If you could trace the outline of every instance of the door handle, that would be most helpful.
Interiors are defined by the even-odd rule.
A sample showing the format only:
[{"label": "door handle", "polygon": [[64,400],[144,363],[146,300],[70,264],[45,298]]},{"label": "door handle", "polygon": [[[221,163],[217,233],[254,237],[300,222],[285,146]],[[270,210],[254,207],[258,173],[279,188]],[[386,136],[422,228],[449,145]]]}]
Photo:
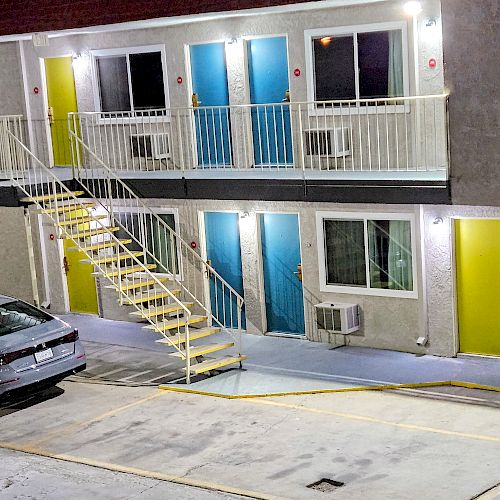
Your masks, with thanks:
[{"label": "door handle", "polygon": [[200,106],[201,102],[201,101],[198,100],[198,95],[197,93],[193,93],[192,96],[192,106],[195,107],[195,108]]},{"label": "door handle", "polygon": [[54,110],[52,106],[49,106],[48,109],[48,120],[50,125],[52,125],[54,122]]},{"label": "door handle", "polygon": [[297,277],[298,280],[302,282],[303,277],[302,274],[302,265],[300,262],[297,266],[297,271],[294,272],[294,273]]},{"label": "door handle", "polygon": [[63,267],[66,274],[68,274],[70,268],[67,257],[65,256],[64,255],[63,262]]}]

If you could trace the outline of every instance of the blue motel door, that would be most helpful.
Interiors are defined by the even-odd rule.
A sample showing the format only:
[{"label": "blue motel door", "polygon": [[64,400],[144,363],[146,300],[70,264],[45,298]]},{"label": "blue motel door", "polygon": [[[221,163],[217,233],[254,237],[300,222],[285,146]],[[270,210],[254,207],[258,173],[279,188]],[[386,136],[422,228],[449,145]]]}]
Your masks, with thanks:
[{"label": "blue motel door", "polygon": [[232,166],[231,127],[229,109],[223,106],[229,106],[229,97],[225,50],[225,43],[209,43],[207,44],[191,45],[189,49],[193,94],[194,116],[194,126],[196,137],[196,148],[198,159],[198,164],[204,168],[217,168]]},{"label": "blue motel door", "polygon": [[293,156],[290,109],[287,99],[289,95],[289,85],[287,43],[286,37],[259,38],[248,41],[248,64],[250,95],[250,103],[258,106],[251,107],[254,159],[255,166],[266,167],[285,167],[293,165]]},{"label": "blue motel door", "polygon": [[[239,213],[215,212],[205,212],[204,217],[207,258],[213,267],[222,277],[240,296],[244,298],[240,240],[239,221]],[[213,314],[224,326],[236,328],[238,310],[234,297],[222,283],[213,276],[209,276],[211,308]],[[242,327],[245,328],[245,318],[243,310],[242,315]]]},{"label": "blue motel door", "polygon": [[298,214],[281,214],[265,213],[260,215],[260,226],[266,311],[267,325],[267,331],[299,335],[305,335],[303,287],[297,273],[299,264],[301,264],[300,241],[298,218]]}]

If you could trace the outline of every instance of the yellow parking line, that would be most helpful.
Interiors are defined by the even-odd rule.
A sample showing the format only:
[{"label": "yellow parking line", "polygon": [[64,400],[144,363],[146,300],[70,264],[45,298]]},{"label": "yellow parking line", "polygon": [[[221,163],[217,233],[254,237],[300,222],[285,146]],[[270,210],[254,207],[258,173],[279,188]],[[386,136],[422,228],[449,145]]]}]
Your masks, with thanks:
[{"label": "yellow parking line", "polygon": [[500,443],[500,437],[477,434],[459,432],[425,426],[393,422],[372,417],[339,412],[310,407],[260,399],[246,399],[245,401],[249,403],[266,405],[326,415],[335,416],[348,419],[361,421],[405,429],[432,433],[470,439],[494,442]]},{"label": "yellow parking line", "polygon": [[58,460],[80,464],[122,473],[132,474],[137,476],[200,488],[207,490],[217,491],[262,500],[285,500],[283,498],[263,493],[193,478],[184,477],[158,472],[117,464],[99,461],[87,458],[64,454],[56,454],[40,448],[29,446],[24,446],[6,442],[0,442],[0,448],[41,456]]},{"label": "yellow parking line", "polygon": [[117,407],[97,416],[84,421],[71,424],[61,429],[56,430],[43,435],[43,437],[27,443],[27,446],[38,446],[51,440],[52,438],[71,433],[72,432],[96,422],[100,421],[132,408],[143,404],[159,397],[166,393],[162,391],[158,391],[153,394],[128,404]]}]

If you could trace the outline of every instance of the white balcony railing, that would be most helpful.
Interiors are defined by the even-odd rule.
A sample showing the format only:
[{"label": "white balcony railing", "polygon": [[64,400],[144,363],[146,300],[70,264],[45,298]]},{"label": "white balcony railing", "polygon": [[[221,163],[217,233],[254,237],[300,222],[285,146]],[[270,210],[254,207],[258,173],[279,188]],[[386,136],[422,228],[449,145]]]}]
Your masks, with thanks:
[{"label": "white balcony railing", "polygon": [[138,112],[90,113],[74,113],[69,115],[70,129],[77,134],[88,148],[73,148],[73,153],[80,156],[77,163],[88,167],[97,166],[93,153],[115,171],[126,172],[151,171],[170,171],[175,172],[198,171],[203,175],[211,171],[230,173],[267,171],[270,176],[279,171],[296,172],[302,175],[339,177],[353,175],[362,178],[381,176],[426,178],[417,174],[437,174],[437,178],[446,179],[448,167],[447,95],[322,102],[299,102],[274,104],[209,107],[190,107]]}]

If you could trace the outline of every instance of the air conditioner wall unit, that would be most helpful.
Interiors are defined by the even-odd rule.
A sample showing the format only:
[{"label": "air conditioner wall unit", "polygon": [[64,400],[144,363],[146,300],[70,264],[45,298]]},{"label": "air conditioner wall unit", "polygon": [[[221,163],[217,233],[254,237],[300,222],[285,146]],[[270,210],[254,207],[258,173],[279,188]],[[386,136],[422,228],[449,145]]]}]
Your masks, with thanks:
[{"label": "air conditioner wall unit", "polygon": [[310,156],[331,157],[343,157],[351,155],[350,142],[350,131],[349,127],[337,127],[333,128],[327,128],[305,129],[305,143],[306,155]]},{"label": "air conditioner wall unit", "polygon": [[156,159],[170,159],[170,139],[168,133],[145,133],[143,134],[130,134],[130,142],[131,156],[135,158]]},{"label": "air conditioner wall unit", "polygon": [[314,306],[316,313],[316,317],[318,329],[327,331],[332,333],[336,333],[346,335],[354,332],[360,330],[360,320],[359,307],[357,304],[341,303],[332,303],[324,302]]}]

